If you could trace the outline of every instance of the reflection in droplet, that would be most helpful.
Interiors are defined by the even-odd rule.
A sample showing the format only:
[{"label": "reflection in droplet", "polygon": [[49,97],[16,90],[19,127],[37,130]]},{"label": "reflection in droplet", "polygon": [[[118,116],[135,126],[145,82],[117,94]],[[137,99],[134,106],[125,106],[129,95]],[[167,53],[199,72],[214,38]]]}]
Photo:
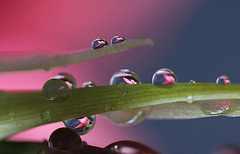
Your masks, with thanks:
[{"label": "reflection in droplet", "polygon": [[67,84],[63,81],[59,79],[51,79],[47,81],[44,85],[42,89],[42,94],[45,100],[50,101],[59,102],[64,101],[69,94],[69,88]]},{"label": "reflection in droplet", "polygon": [[124,141],[118,141],[111,144],[105,147],[106,149],[110,149],[115,152],[123,154],[160,154],[160,152],[158,152],[151,148],[141,143],[134,141],[122,140]]},{"label": "reflection in droplet", "polygon": [[51,122],[51,115],[50,111],[47,110],[41,113],[41,119],[43,123]]},{"label": "reflection in droplet", "polygon": [[138,75],[128,69],[121,69],[120,71],[113,74],[110,80],[110,85],[114,85],[127,84],[137,84],[141,83],[139,77],[137,76]]},{"label": "reflection in droplet", "polygon": [[177,80],[175,73],[169,69],[163,68],[155,72],[152,78],[152,84],[157,85],[167,85],[174,84]]},{"label": "reflection in droplet", "polygon": [[230,78],[229,77],[225,75],[221,75],[221,76],[217,78],[216,83],[219,84],[231,84]]},{"label": "reflection in droplet", "polygon": [[64,125],[68,128],[70,128],[77,132],[80,135],[84,135],[90,132],[93,128],[95,124],[96,120],[96,119],[95,115],[91,115],[93,116],[81,117],[82,118],[77,118],[66,120],[64,121]]},{"label": "reflection in droplet", "polygon": [[189,83],[196,83],[196,81],[194,80],[190,80]]},{"label": "reflection in droplet", "polygon": [[70,75],[65,73],[59,73],[57,74],[51,78],[54,79],[59,79],[63,81],[68,85],[69,89],[77,88],[77,83],[75,79]]},{"label": "reflection in droplet", "polygon": [[91,81],[84,82],[82,85],[83,88],[94,87],[96,86],[95,82],[94,82],[90,80]]},{"label": "reflection in droplet", "polygon": [[92,48],[94,49],[98,49],[108,45],[107,41],[105,39],[101,38],[98,37],[98,38],[93,41],[92,44]]},{"label": "reflection in droplet", "polygon": [[123,36],[119,35],[115,35],[111,40],[110,43],[113,44],[120,43],[126,40],[125,39]]}]

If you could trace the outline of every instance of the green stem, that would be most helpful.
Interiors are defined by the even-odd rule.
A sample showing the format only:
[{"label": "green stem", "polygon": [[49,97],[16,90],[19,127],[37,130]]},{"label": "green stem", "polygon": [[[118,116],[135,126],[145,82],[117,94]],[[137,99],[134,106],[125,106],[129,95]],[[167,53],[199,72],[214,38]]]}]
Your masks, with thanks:
[{"label": "green stem", "polygon": [[14,71],[29,70],[41,69],[48,70],[53,67],[64,66],[81,62],[93,59],[107,55],[119,52],[128,49],[140,46],[147,45],[153,45],[153,44],[152,40],[148,39],[134,39],[130,40],[127,40],[124,42],[112,45],[109,45],[105,47],[99,49],[93,50],[94,49],[82,50],[76,50],[70,51],[66,54],[53,55],[39,54],[35,54],[27,56],[22,57],[10,58],[0,58],[0,72]]},{"label": "green stem", "polygon": [[[175,110],[179,111],[187,106],[186,103],[181,103],[184,101],[192,102],[193,101],[217,99],[240,99],[240,85],[236,84],[226,85],[222,85],[210,83],[198,83],[194,84],[184,83],[177,83],[177,84],[166,86],[155,86],[151,84],[125,85],[102,86],[89,88],[79,88],[70,90],[70,96],[65,100],[60,102],[52,101],[43,101],[41,92],[17,93],[0,93],[0,103],[1,107],[0,118],[0,139],[6,138],[15,133],[37,126],[73,118],[102,113],[119,110],[149,106],[175,102],[172,106],[179,106]],[[199,108],[196,103],[192,103],[191,108],[191,112],[186,112],[183,118],[197,118],[199,113]],[[166,117],[176,118],[180,115],[171,113],[174,108],[165,107]],[[157,109],[153,109],[153,111],[149,118],[159,117]],[[232,116],[239,116],[240,112],[236,112],[229,114]],[[208,116],[206,115],[200,114],[203,116]]]}]

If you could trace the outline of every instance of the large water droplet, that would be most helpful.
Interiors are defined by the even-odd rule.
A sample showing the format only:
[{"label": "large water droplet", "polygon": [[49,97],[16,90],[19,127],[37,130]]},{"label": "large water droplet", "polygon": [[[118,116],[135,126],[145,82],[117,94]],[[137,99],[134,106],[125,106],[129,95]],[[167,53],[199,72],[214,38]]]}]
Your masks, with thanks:
[{"label": "large water droplet", "polygon": [[[215,99],[217,100],[213,100],[199,101],[199,106],[203,113],[207,114],[208,115],[225,115],[232,112],[236,109],[236,102],[235,100],[227,99]],[[230,79],[226,76],[224,75],[217,78],[216,82],[218,84],[230,84]],[[224,85],[226,86],[228,85]]]},{"label": "large water droplet", "polygon": [[176,75],[171,70],[164,68],[162,68],[155,72],[152,78],[152,84],[157,85],[167,85],[174,84],[177,80]]},{"label": "large water droplet", "polygon": [[49,138],[48,146],[51,148],[59,150],[71,150],[75,149],[75,147],[80,145],[81,143],[82,145],[82,141],[80,137],[76,132],[71,129],[67,128],[59,128],[52,133]]},{"label": "large water droplet", "polygon": [[[109,120],[116,124],[121,125],[131,125],[136,124],[142,121],[150,111],[151,109],[151,107],[146,107],[144,108],[137,108],[124,110],[118,111],[109,112],[105,113]],[[141,82],[138,76],[133,72],[128,69],[121,69],[120,71],[113,74],[110,81],[110,85],[129,84],[136,84],[141,83]],[[122,91],[123,97],[126,97],[128,92],[127,85],[126,87],[122,87]]]},{"label": "large water droplet", "polygon": [[125,39],[123,36],[119,35],[115,35],[111,40],[110,43],[113,44],[120,43],[126,40]]},{"label": "large water droplet", "polygon": [[151,148],[141,143],[133,141],[124,140],[122,141],[118,141],[111,144],[105,147],[106,149],[110,149],[115,152],[117,153],[126,154],[160,154],[160,152],[158,152]]},{"label": "large water droplet", "polygon": [[77,132],[80,135],[84,135],[91,131],[92,130],[94,126],[96,121],[96,117],[93,115],[91,116],[90,116],[78,118],[66,120],[64,121],[64,125],[68,128],[70,128]]},{"label": "large water droplet", "polygon": [[93,41],[92,44],[92,48],[94,49],[98,49],[103,47],[109,44],[107,42],[105,39],[101,38],[98,37],[98,38]]},{"label": "large water droplet", "polygon": [[41,113],[41,119],[43,123],[51,122],[51,115],[50,111],[47,110]]},{"label": "large water droplet", "polygon": [[69,94],[69,88],[67,84],[63,81],[59,79],[51,79],[47,81],[44,85],[42,89],[42,94],[45,100],[49,101],[60,102],[65,100]]},{"label": "large water droplet", "polygon": [[63,81],[68,85],[69,89],[77,88],[77,83],[75,79],[70,75],[65,73],[60,73],[58,74],[57,74],[51,78],[54,79],[59,79]]}]

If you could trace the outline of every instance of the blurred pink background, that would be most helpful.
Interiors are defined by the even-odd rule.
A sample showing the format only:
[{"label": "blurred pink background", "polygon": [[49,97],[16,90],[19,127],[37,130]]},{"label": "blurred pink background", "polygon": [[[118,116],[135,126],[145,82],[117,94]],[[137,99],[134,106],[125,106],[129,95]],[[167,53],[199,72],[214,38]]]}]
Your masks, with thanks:
[{"label": "blurred pink background", "polygon": [[[83,1],[75,0],[69,1],[63,0],[59,1],[55,0],[51,1],[45,0],[38,1],[34,0],[20,0],[0,1],[0,54],[2,57],[8,55],[13,56],[34,53],[34,50],[39,49],[46,50],[46,53],[65,53],[70,50],[90,48],[92,40],[98,37],[104,37],[109,43],[112,36],[117,34],[122,35],[127,39],[151,37],[156,44],[155,46],[158,50],[159,60],[164,60],[164,56],[168,54],[166,49],[171,47],[170,45],[175,39],[181,29],[186,23],[201,2],[189,0],[181,1],[177,0],[167,1],[163,0],[151,1],[136,0],[128,1]],[[88,80],[93,80],[99,85],[108,85],[112,74],[122,68],[134,68],[136,73],[140,72],[140,77],[144,74],[144,70],[148,69],[142,61],[149,59],[154,55],[152,52],[153,47],[148,46],[134,49],[122,53],[111,55],[94,60],[89,61],[64,67],[54,68],[46,72],[42,70],[0,73],[0,89],[9,91],[14,90],[40,90],[44,83],[55,74],[58,72],[67,72],[73,75],[77,81],[79,87],[84,82]],[[137,140],[148,135],[145,134],[145,128],[141,128],[141,124],[131,127],[120,127],[111,123],[104,117],[98,116],[95,128],[88,134],[81,137],[89,144],[103,147],[113,142],[124,139]],[[22,140],[41,141],[48,138],[52,131],[64,125],[60,122],[59,123],[42,126],[16,135],[10,138],[12,140]],[[150,74],[148,82],[152,82]],[[152,140],[150,135],[146,140]]]}]

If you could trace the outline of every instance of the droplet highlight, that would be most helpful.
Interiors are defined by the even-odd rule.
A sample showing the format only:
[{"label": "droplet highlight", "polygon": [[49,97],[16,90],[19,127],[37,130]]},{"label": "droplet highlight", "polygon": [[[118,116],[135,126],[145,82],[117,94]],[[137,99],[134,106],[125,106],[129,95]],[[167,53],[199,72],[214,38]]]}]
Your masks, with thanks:
[{"label": "droplet highlight", "polygon": [[110,43],[113,44],[124,42],[126,40],[123,36],[119,35],[115,35],[111,40]]},{"label": "droplet highlight", "polygon": [[77,118],[66,120],[64,121],[64,125],[68,128],[69,128],[75,131],[80,135],[84,135],[88,133],[92,130],[95,125],[96,119],[95,115],[91,115],[93,116],[81,117],[82,118]]},{"label": "droplet highlight", "polygon": [[94,49],[98,49],[108,45],[107,41],[105,39],[101,38],[98,37],[98,38],[93,41],[92,44],[92,48]]},{"label": "droplet highlight", "polygon": [[56,102],[60,102],[64,101],[67,97],[68,95],[69,97],[69,88],[67,84],[63,81],[60,79],[51,79],[47,81],[44,85],[42,89],[42,94],[44,99],[48,101]]},{"label": "droplet highlight", "polygon": [[167,85],[174,84],[177,80],[175,73],[169,69],[163,68],[155,72],[152,78],[152,84],[157,85]]},{"label": "droplet highlight", "polygon": [[69,75],[71,74],[63,73],[59,73],[57,74],[51,78],[54,79],[59,79],[63,81],[68,85],[69,89],[77,88],[77,83],[73,76]]}]

